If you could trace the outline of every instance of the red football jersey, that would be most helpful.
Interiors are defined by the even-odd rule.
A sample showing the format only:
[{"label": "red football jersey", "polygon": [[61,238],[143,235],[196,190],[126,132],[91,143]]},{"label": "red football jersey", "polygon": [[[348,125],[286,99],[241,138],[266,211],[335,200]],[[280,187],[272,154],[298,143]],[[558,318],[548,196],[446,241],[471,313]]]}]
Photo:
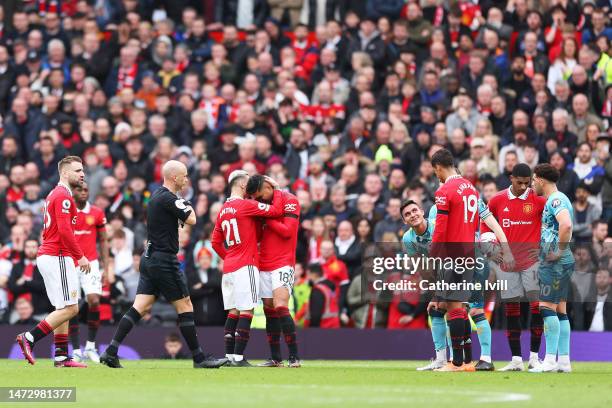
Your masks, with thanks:
[{"label": "red football jersey", "polygon": [[271,271],[286,266],[294,266],[296,253],[297,239],[297,235],[299,224],[300,207],[296,196],[288,192],[282,192],[282,205],[284,213],[282,217],[278,219],[266,220],[264,225],[263,234],[260,244],[260,252],[259,269],[262,271]]},{"label": "red football jersey", "polygon": [[[546,203],[546,198],[538,196],[532,189],[527,189],[525,193],[518,197],[514,196],[509,188],[499,192],[493,196],[488,204],[489,209],[493,215],[498,221],[506,236],[510,245],[516,264],[515,270],[521,271],[526,269],[532,265],[538,260],[529,257],[529,250],[533,248],[537,248],[540,243],[542,214]],[[482,227],[482,232],[490,231],[484,223]],[[524,244],[526,243],[532,243],[536,245]]]},{"label": "red football jersey", "polygon": [[479,224],[478,203],[479,196],[478,192],[471,183],[460,175],[456,175],[448,178],[444,184],[440,186],[438,190],[435,194],[435,202],[437,209],[437,213],[434,233],[432,239],[432,243],[474,243],[476,231],[478,231]]},{"label": "red football jersey", "polygon": [[76,240],[74,233],[74,227],[76,223],[77,211],[70,189],[66,186],[60,183],[50,192],[46,199],[44,206],[44,214],[43,241],[38,251],[38,255],[65,256],[72,256],[76,262],[83,256],[83,252]]},{"label": "red football jersey", "polygon": [[212,247],[224,261],[223,273],[230,273],[248,265],[258,265],[258,237],[259,221],[257,217],[280,217],[283,213],[281,192],[277,190],[274,194],[272,205],[258,202],[254,200],[235,197],[229,197],[222,207],[218,215],[212,237]]},{"label": "red football jersey", "polygon": [[97,245],[97,239],[98,231],[105,228],[106,222],[106,218],[104,212],[98,207],[87,203],[83,210],[77,209],[77,217],[74,234],[78,237],[79,244],[85,255],[89,261],[98,260]]}]

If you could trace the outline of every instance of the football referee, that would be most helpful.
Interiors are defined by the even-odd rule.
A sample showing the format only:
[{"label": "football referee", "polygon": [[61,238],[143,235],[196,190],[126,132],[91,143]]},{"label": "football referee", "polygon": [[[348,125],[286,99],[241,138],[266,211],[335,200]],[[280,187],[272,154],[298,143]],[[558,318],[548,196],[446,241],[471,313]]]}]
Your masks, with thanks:
[{"label": "football referee", "polygon": [[122,368],[117,355],[120,344],[145,313],[149,312],[157,297],[161,294],[174,306],[178,314],[178,323],[181,332],[192,354],[194,368],[218,368],[226,363],[228,359],[216,359],[209,355],[204,354],[199,344],[195,327],[192,303],[190,299],[185,276],[179,269],[177,257],[178,247],[178,227],[185,224],[192,225],[196,224],[196,216],[191,204],[177,195],[188,183],[187,168],[181,162],[172,160],[164,164],[162,171],[164,184],[152,194],[147,210],[147,236],[148,242],[140,264],[140,277],[134,304],[121,319],[110,345],[100,357],[100,362],[112,368]]}]

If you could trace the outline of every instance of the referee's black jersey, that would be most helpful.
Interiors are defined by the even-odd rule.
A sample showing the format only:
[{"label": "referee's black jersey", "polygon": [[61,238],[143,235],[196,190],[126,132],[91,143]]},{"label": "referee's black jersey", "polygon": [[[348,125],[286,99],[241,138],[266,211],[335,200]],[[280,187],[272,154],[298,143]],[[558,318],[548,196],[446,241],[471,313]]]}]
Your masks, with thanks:
[{"label": "referee's black jersey", "polygon": [[149,252],[155,252],[157,251],[176,254],[178,253],[178,232],[179,220],[184,222],[189,216],[192,210],[188,210],[184,199],[180,198],[165,187],[162,186],[153,193],[148,204],[147,213],[147,237],[149,244]]}]

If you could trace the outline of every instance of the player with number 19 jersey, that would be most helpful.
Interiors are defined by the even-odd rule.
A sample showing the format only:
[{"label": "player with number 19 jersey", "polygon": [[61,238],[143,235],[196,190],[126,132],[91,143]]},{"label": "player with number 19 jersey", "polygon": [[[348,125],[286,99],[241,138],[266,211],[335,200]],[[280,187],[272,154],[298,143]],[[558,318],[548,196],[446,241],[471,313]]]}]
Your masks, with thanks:
[{"label": "player with number 19 jersey", "polygon": [[448,178],[435,194],[435,202],[437,209],[437,213],[434,233],[432,239],[432,243],[474,243],[475,237],[479,227],[479,210],[478,206],[479,196],[478,192],[471,183],[460,175],[453,175]]}]

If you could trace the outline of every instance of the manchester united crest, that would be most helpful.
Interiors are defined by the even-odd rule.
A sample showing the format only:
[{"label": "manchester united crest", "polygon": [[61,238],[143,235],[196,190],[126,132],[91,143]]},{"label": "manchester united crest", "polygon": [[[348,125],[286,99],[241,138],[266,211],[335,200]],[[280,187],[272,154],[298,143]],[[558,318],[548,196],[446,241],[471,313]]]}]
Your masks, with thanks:
[{"label": "manchester united crest", "polygon": [[93,225],[95,222],[95,217],[93,216],[87,216],[85,220],[87,225]]},{"label": "manchester united crest", "polygon": [[531,214],[533,211],[533,204],[531,203],[525,203],[523,206],[523,210],[524,214]]}]

